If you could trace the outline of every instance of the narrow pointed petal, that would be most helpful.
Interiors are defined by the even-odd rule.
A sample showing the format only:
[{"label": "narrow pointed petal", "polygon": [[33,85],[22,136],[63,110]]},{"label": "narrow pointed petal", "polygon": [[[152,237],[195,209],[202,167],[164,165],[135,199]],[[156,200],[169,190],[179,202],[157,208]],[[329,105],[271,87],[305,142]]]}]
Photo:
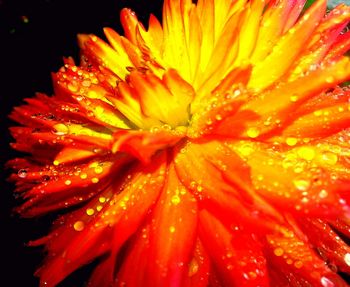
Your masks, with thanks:
[{"label": "narrow pointed petal", "polygon": [[197,218],[197,204],[195,199],[189,191],[181,184],[173,167],[170,167],[165,188],[152,215],[153,220],[151,226],[150,237],[149,258],[148,271],[146,275],[145,285],[164,286],[180,286],[189,272],[189,267],[188,263],[194,248],[194,244],[196,236]]},{"label": "narrow pointed petal", "polygon": [[[294,61],[298,57],[304,46],[309,40],[310,35],[313,33],[317,24],[325,13],[326,9],[326,0],[320,0],[315,3],[304,15],[293,28],[290,29],[280,40],[276,45],[271,54],[269,54],[265,60],[259,64],[253,69],[251,81],[248,86],[253,89],[258,90],[263,90],[272,84],[285,74]],[[288,58],[284,58],[285,53],[289,55]],[[279,65],[275,65],[272,63],[280,63]]]}]

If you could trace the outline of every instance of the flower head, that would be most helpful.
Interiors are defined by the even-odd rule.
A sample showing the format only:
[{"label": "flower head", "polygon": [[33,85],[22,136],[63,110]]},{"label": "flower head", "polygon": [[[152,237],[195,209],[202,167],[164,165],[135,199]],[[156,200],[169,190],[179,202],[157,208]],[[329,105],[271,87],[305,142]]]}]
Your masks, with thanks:
[{"label": "flower head", "polygon": [[350,17],[350,8],[341,3],[326,15],[326,0],[320,0],[303,13],[304,0],[198,0],[196,5],[189,0],[165,0],[162,24],[152,15],[147,30],[129,9],[124,9],[120,15],[126,36],[121,36],[111,29],[104,29],[109,44],[93,35],[79,35],[79,42],[82,52],[80,66],[69,57],[63,66],[54,76],[54,97],[38,94],[34,99],[26,99],[27,105],[15,109],[10,117],[22,125],[11,129],[16,142],[13,147],[31,156],[12,160],[10,164],[17,172],[10,177],[18,183],[16,190],[27,201],[17,209],[21,215],[31,217],[62,209],[70,208],[54,225],[48,236],[30,244],[45,244],[48,257],[37,273],[43,286],[54,286],[75,270],[96,259],[98,264],[90,279],[91,286],[348,286],[336,272],[350,273],[350,248],[342,239],[349,238],[350,136],[349,88],[338,86],[350,78],[350,60],[345,55],[350,46],[350,33],[345,30]]}]

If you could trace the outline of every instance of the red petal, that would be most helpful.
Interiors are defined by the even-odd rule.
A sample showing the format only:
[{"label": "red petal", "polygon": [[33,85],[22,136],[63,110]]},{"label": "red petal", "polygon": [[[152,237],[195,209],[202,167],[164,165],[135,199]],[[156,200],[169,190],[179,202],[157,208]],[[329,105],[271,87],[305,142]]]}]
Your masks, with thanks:
[{"label": "red petal", "polygon": [[236,230],[237,231],[230,231],[225,228],[222,223],[206,211],[200,211],[200,218],[199,233],[205,248],[208,252],[214,263],[214,268],[218,273],[222,282],[223,286],[270,286],[267,271],[266,262],[259,241],[255,238],[249,232]]}]

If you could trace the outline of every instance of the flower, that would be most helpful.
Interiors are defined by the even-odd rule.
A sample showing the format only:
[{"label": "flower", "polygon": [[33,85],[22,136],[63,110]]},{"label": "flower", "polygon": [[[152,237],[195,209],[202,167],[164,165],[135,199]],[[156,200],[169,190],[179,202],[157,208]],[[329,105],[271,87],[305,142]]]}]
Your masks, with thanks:
[{"label": "flower", "polygon": [[27,105],[15,109],[10,117],[22,125],[11,129],[15,140],[13,147],[31,155],[8,162],[17,172],[10,177],[16,181],[16,192],[21,194],[26,201],[16,210],[24,216],[31,217],[62,209],[67,211],[55,222],[50,235],[29,244],[46,246],[48,257],[37,273],[43,286],[55,286],[67,276],[82,266],[96,259],[96,267],[89,281],[91,286],[348,286],[337,272],[350,273],[350,248],[345,242],[350,236],[350,197],[350,136],[349,89],[340,85],[350,78],[350,59],[345,55],[350,45],[350,33],[345,29],[350,17],[350,8],[342,3],[326,14],[326,0],[320,0],[303,13],[304,0],[198,0],[196,5],[189,0],[165,0],[163,11],[163,25],[151,15],[148,29],[144,28],[131,10],[125,8],[121,14],[125,38],[108,27],[105,32],[109,45],[94,35],[80,35],[81,63],[77,66],[71,58],[65,59],[65,65],[54,76],[54,97],[38,94],[34,99],[26,99]]}]

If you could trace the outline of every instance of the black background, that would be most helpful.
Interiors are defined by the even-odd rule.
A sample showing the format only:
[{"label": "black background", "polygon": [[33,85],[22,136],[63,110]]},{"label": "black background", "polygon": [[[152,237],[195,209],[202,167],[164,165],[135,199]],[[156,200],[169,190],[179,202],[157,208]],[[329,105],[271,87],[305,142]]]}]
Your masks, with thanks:
[{"label": "black background", "polygon": [[[39,285],[38,279],[33,276],[34,271],[39,267],[44,255],[42,248],[27,247],[26,243],[30,240],[35,239],[47,234],[51,221],[56,217],[48,216],[43,218],[27,219],[20,218],[11,211],[18,203],[12,193],[14,186],[4,180],[10,172],[2,167],[7,160],[21,155],[8,147],[12,139],[7,129],[14,124],[7,117],[13,107],[22,104],[24,98],[33,97],[36,92],[52,93],[51,77],[50,73],[58,70],[62,65],[62,57],[72,56],[78,61],[79,50],[77,46],[76,35],[80,33],[93,33],[103,38],[102,27],[110,27],[120,32],[119,12],[124,7],[132,8],[138,15],[140,20],[146,24],[150,13],[156,14],[159,19],[161,12],[162,0],[101,0],[97,1],[75,0],[0,0],[0,107],[1,145],[0,158],[1,162],[0,205],[0,258],[2,267],[0,267],[0,287],[30,287]],[[86,278],[89,267],[75,273],[58,286],[63,287],[84,286],[82,278]]]}]

